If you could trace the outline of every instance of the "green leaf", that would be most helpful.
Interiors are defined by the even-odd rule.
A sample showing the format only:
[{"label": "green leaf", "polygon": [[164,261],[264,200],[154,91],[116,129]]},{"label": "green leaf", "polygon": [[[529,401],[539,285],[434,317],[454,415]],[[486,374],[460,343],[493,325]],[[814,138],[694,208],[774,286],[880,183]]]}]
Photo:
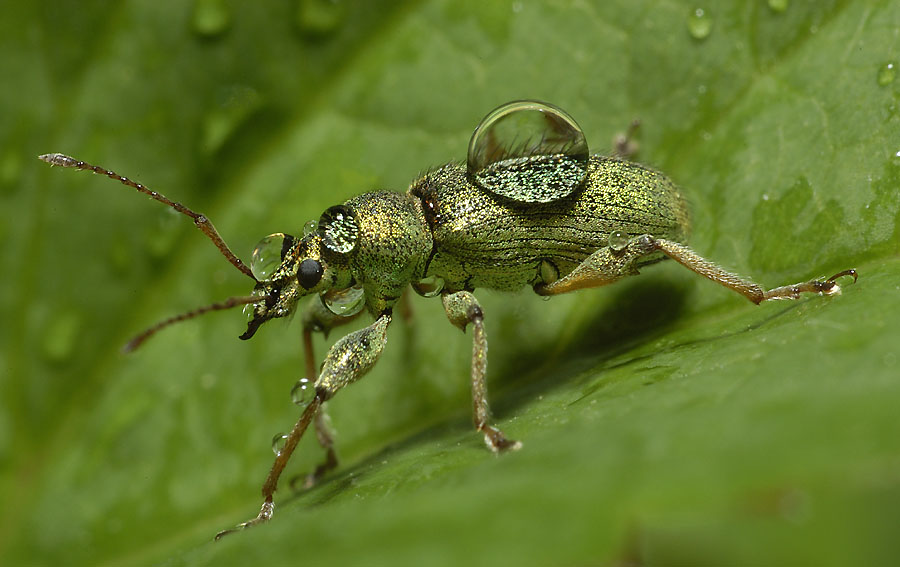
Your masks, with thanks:
[{"label": "green leaf", "polygon": [[[891,77],[900,60],[897,2],[606,2],[289,2],[269,5],[223,1],[48,4],[9,0],[0,27],[0,187],[3,254],[0,403],[0,564],[20,564],[418,564],[886,564],[900,553],[900,437],[897,433],[900,242],[900,81]],[[268,232],[295,232],[327,207],[373,187],[401,189],[428,167],[463,158],[472,128],[494,106],[522,97],[546,100],[566,109],[582,125],[595,152],[604,152],[635,117],[641,119],[639,160],[665,171],[691,195],[694,223],[692,245],[699,253],[771,287],[857,267],[861,278],[840,296],[755,306],[669,261],[616,286],[540,301],[533,295],[480,291],[490,344],[489,384],[496,422],[525,448],[495,458],[470,426],[467,378],[472,339],[448,325],[438,301],[414,298],[410,323],[395,322],[384,357],[369,376],[330,402],[342,465],[314,489],[294,495],[283,481],[272,523],[212,543],[213,534],[257,513],[272,434],[289,429],[299,414],[288,393],[303,369],[298,323],[269,323],[249,342],[237,341],[245,322],[237,312],[213,314],[168,329],[131,356],[118,353],[127,339],[158,319],[250,290],[247,281],[182,217],[110,180],[45,166],[35,156],[58,151],[110,167],[208,215],[242,258]],[[295,455],[287,476],[308,471],[323,457],[313,438],[306,438]],[[693,38],[689,24],[699,6],[711,27],[704,39]],[[319,357],[331,343],[317,338]]]}]

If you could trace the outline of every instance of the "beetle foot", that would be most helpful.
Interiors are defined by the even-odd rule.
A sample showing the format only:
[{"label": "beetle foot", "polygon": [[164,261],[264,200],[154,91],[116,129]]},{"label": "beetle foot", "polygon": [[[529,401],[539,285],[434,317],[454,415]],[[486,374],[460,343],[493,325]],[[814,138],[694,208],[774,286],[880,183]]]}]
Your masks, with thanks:
[{"label": "beetle foot", "polygon": [[503,432],[496,428],[491,426],[485,425],[480,428],[484,434],[486,446],[496,453],[518,450],[522,447],[522,443],[514,440],[508,439]]},{"label": "beetle foot", "polygon": [[221,531],[215,535],[216,542],[225,536],[266,522],[270,520],[274,512],[274,504],[271,498],[269,497],[264,502],[259,513],[256,517],[233,528]]}]

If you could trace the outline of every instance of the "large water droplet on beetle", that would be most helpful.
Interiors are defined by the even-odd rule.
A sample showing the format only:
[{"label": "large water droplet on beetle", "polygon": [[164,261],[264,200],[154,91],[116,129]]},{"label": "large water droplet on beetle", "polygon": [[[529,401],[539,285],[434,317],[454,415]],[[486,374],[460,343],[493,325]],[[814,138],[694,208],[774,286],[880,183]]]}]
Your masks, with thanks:
[{"label": "large water droplet on beetle", "polygon": [[201,36],[209,38],[219,36],[227,30],[231,23],[231,12],[226,0],[195,0],[191,21],[191,25],[194,32]]},{"label": "large water droplet on beetle", "polygon": [[339,205],[328,208],[321,216],[318,225],[318,229],[323,239],[324,245],[332,251],[340,253],[347,253],[352,251],[356,245],[359,229],[352,212],[345,205]]},{"label": "large water droplet on beetle", "polygon": [[251,271],[256,278],[261,281],[268,279],[280,266],[285,255],[293,243],[293,237],[282,233],[274,233],[262,238],[253,251],[251,256],[250,265]]},{"label": "large water droplet on beetle", "polygon": [[415,292],[421,296],[426,297],[433,297],[439,294],[443,290],[445,283],[444,279],[438,276],[428,276],[411,284]]},{"label": "large water droplet on beetle", "polygon": [[330,290],[325,292],[320,295],[322,301],[326,308],[333,313],[340,316],[347,317],[352,316],[360,312],[365,307],[365,294],[362,286],[355,286],[350,288],[342,290]]},{"label": "large water droplet on beetle", "polygon": [[297,405],[305,405],[309,403],[313,396],[314,390],[312,382],[307,378],[300,378],[291,389],[291,398],[293,403]]},{"label": "large water droplet on beetle", "polygon": [[574,119],[561,109],[539,101],[515,101],[501,106],[489,113],[481,122],[473,134],[468,148],[467,169],[470,179],[482,188],[504,197],[521,202],[549,202],[565,197],[582,185],[587,175],[589,159],[588,146],[583,132]]},{"label": "large water droplet on beetle", "polygon": [[272,442],[272,449],[276,456],[280,456],[281,453],[285,446],[288,435],[282,433],[278,433],[273,437]]}]

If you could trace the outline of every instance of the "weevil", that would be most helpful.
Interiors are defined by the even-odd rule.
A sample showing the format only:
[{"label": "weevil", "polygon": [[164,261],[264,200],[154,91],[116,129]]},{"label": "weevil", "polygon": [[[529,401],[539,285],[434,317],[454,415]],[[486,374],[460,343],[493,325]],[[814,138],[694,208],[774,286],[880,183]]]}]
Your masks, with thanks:
[{"label": "weevil", "polygon": [[[344,387],[363,377],[375,364],[386,345],[386,334],[395,306],[408,287],[425,297],[440,296],[448,321],[463,331],[472,327],[471,379],[474,425],[492,452],[510,451],[522,447],[490,422],[486,391],[487,345],[483,310],[472,292],[479,287],[513,292],[529,285],[541,297],[609,284],[669,257],[700,275],[737,292],[756,304],[775,299],[798,299],[803,293],[840,294],[839,277],[858,278],[855,270],[845,270],[823,280],[816,279],[768,290],[703,258],[685,245],[691,227],[686,202],[678,188],[663,174],[618,156],[590,155],[582,130],[570,115],[558,107],[537,101],[516,101],[502,105],[484,117],[471,137],[466,160],[431,170],[412,182],[406,193],[379,191],[364,193],[326,210],[316,222],[308,222],[301,237],[276,232],[262,239],[253,252],[249,267],[230,250],[207,217],[112,171],[58,153],[39,156],[52,165],[86,170],[111,177],[192,218],[195,224],[236,268],[255,281],[251,295],[231,298],[162,321],[135,337],[125,348],[131,351],[165,326],[212,311],[243,305],[252,312],[242,339],[250,339],[266,321],[294,314],[301,298],[312,295],[301,316],[307,378],[317,376],[314,382],[302,378],[292,392],[305,407],[281,448],[263,485],[263,503],[257,516],[215,537],[266,522],[272,517],[278,480],[304,432],[312,424],[327,458],[306,478],[308,486],[337,465],[332,436],[326,424],[324,404]],[[330,349],[317,373],[312,348],[312,333],[326,333],[365,312],[375,321],[339,339]]]}]

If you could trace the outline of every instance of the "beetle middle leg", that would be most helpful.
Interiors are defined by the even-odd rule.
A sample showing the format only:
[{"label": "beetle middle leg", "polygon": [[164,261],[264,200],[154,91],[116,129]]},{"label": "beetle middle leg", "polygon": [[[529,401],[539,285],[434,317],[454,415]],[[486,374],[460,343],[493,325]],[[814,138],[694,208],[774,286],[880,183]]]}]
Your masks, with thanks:
[{"label": "beetle middle leg", "polygon": [[464,331],[467,325],[471,324],[473,328],[473,353],[471,370],[474,424],[477,430],[484,434],[486,444],[494,452],[519,449],[523,445],[519,442],[508,439],[502,431],[489,424],[490,413],[487,397],[487,391],[485,378],[487,365],[487,342],[484,328],[482,308],[473,294],[467,291],[442,294],[442,301],[447,316],[451,323]]}]

